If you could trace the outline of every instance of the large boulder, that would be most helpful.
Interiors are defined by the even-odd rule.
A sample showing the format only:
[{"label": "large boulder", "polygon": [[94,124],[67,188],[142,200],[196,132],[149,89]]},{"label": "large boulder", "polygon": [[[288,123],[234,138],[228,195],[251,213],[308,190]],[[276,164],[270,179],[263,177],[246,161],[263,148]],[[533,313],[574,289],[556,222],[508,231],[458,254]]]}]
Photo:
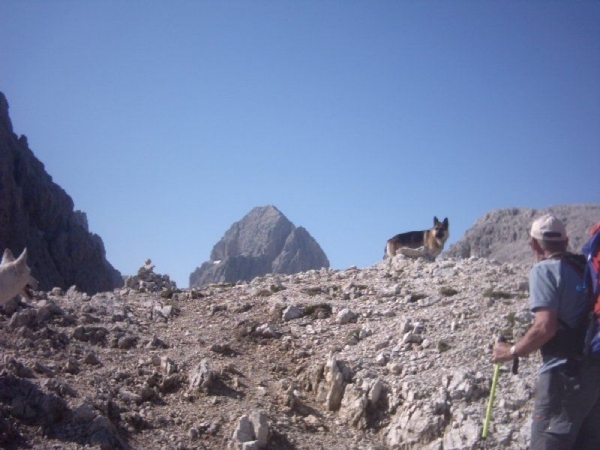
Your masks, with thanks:
[{"label": "large boulder", "polygon": [[190,275],[190,287],[200,287],[212,283],[246,281],[269,273],[284,274],[291,274],[330,266],[325,254],[318,244],[304,228],[294,226],[276,207],[269,206],[255,208],[240,221],[233,224],[212,250],[209,261],[205,262]]},{"label": "large boulder", "polygon": [[25,136],[16,137],[8,113],[8,102],[0,91],[0,252],[7,247],[17,256],[27,246],[29,255],[28,261],[34,277],[39,281],[41,290],[49,290],[56,286],[66,289],[75,284],[80,291],[90,294],[111,290],[122,285],[123,281],[120,273],[106,260],[103,240],[97,235],[89,232],[86,213],[74,210],[74,204],[70,196],[54,182],[41,163],[30,150]]},{"label": "large boulder", "polygon": [[533,263],[533,256],[528,244],[530,227],[533,221],[542,215],[552,213],[565,223],[569,240],[569,250],[580,254],[582,245],[589,237],[589,228],[600,219],[600,204],[578,204],[576,205],[558,205],[543,209],[523,208],[509,208],[493,210],[480,217],[472,227],[468,229],[461,239],[454,244],[446,251],[445,255],[452,257],[466,258],[474,256],[497,260],[501,262],[520,263]]}]

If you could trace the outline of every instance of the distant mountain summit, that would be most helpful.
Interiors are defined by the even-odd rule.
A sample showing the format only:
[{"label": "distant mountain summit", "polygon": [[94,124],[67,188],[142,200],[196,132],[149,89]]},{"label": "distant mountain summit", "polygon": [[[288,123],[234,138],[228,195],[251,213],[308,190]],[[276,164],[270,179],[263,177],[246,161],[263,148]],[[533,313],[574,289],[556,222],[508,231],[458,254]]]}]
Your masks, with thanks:
[{"label": "distant mountain summit", "polygon": [[212,250],[209,261],[205,262],[190,275],[189,283],[191,287],[200,287],[211,283],[226,282],[249,281],[256,277],[270,273],[279,274],[291,274],[329,266],[328,258],[313,237],[302,227],[296,227],[275,207],[270,205],[252,209],[242,220],[233,224]]},{"label": "distant mountain summit", "polygon": [[103,240],[97,235],[89,232],[86,214],[80,211],[74,211],[74,204],[70,196],[58,185],[54,183],[42,164],[30,150],[25,136],[16,137],[8,112],[8,101],[0,91],[0,253],[7,247],[17,256],[27,246],[29,255],[28,261],[34,277],[39,281],[39,290],[51,290],[54,286],[66,289],[74,285],[82,292],[93,294],[104,291],[110,291],[123,284],[121,274],[106,260]]},{"label": "distant mountain summit", "polygon": [[506,208],[489,211],[477,220],[473,227],[469,228],[460,240],[451,246],[444,254],[451,257],[466,258],[474,256],[510,263],[533,263],[533,255],[528,245],[530,226],[536,218],[549,213],[554,214],[565,224],[569,241],[569,250],[576,253],[581,253],[581,247],[589,237],[589,228],[600,219],[600,204],[575,204],[573,205],[558,205],[543,209],[521,208]]}]

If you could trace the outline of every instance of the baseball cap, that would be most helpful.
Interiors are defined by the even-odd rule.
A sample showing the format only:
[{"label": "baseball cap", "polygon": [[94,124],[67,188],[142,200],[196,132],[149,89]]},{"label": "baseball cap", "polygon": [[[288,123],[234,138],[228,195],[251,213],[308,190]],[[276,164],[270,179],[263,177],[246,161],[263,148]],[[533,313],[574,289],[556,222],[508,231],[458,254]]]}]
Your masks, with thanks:
[{"label": "baseball cap", "polygon": [[535,239],[547,241],[563,241],[567,239],[566,229],[563,223],[553,215],[547,214],[535,220],[532,225],[530,235]]}]

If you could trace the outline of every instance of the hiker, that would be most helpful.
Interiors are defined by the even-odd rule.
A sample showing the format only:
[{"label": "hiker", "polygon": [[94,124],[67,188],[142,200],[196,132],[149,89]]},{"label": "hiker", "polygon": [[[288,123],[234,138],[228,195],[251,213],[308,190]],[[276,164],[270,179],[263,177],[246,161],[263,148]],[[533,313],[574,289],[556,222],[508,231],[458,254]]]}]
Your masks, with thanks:
[{"label": "hiker", "polygon": [[538,373],[532,421],[530,450],[600,449],[600,362],[583,358],[584,339],[590,301],[581,289],[585,258],[567,253],[568,240],[564,224],[553,215],[546,215],[533,222],[530,234],[530,245],[535,255],[536,263],[530,273],[530,307],[534,315],[534,323],[524,336],[512,345],[500,341],[494,345],[491,362],[508,362],[540,349],[543,363]]}]

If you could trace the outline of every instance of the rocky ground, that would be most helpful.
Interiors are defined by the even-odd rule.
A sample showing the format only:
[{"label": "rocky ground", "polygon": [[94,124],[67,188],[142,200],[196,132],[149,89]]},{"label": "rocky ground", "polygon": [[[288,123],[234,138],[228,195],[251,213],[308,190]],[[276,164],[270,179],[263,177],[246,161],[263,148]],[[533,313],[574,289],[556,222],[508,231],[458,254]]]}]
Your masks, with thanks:
[{"label": "rocky ground", "polygon": [[120,290],[89,296],[74,289],[35,293],[34,301],[11,300],[0,313],[0,446],[7,448],[60,449],[228,449],[424,449],[527,448],[537,356],[522,360],[518,375],[511,374],[509,365],[502,367],[489,434],[485,443],[480,439],[494,366],[489,362],[493,341],[500,333],[511,339],[528,328],[532,317],[527,308],[527,266],[503,264],[484,259],[439,259],[434,263],[399,256],[364,269],[311,271],[291,276],[269,276],[233,285],[213,285],[201,290],[177,290],[167,277],[155,274],[150,261]]}]

